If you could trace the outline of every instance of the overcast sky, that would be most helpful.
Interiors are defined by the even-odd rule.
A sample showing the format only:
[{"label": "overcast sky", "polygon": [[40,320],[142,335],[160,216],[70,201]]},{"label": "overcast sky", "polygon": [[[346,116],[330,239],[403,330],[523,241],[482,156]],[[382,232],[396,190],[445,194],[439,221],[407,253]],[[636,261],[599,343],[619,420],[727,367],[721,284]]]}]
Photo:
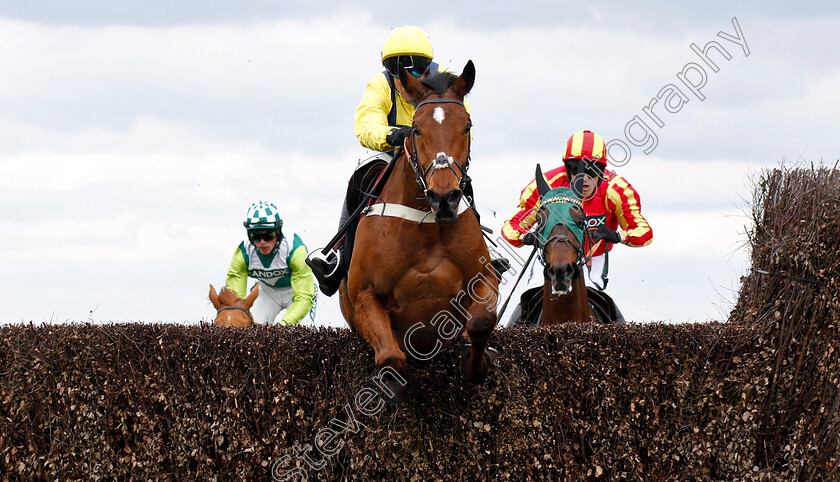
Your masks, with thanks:
[{"label": "overcast sky", "polygon": [[[836,3],[788,6],[787,2],[705,2],[632,4],[485,1],[479,7],[441,1],[423,2],[422,7],[399,8],[391,1],[360,7],[340,2],[77,1],[0,3],[0,289],[4,322],[131,321],[197,322],[215,316],[206,294],[210,283],[222,286],[232,253],[244,235],[242,224],[249,203],[263,199],[278,204],[288,232],[297,232],[311,250],[322,247],[335,231],[345,185],[358,160],[370,156],[353,135],[353,114],[368,80],[381,70],[379,52],[392,27],[416,23],[431,37],[437,61],[458,73],[471,58],[478,74],[470,100],[475,128],[471,170],[482,221],[496,232],[516,205],[520,190],[532,179],[536,162],[549,169],[560,164],[564,140],[584,128],[631,147],[629,162],[614,169],[636,187],[655,236],[652,245],[640,249],[616,246],[610,259],[610,291],[629,320],[681,322],[726,319],[749,263],[745,247],[751,180],[762,169],[803,162],[833,165],[840,155],[837,116],[840,106],[840,20]],[[315,324],[344,326],[335,299],[320,296]],[[624,129],[638,116],[656,137],[656,145],[634,146]],[[662,91],[671,96],[671,113],[661,101],[650,107],[662,126],[643,111]],[[717,72],[691,49],[702,49],[715,40],[729,58],[713,48],[708,55]],[[684,70],[686,82],[704,85],[693,92],[677,77]],[[641,140],[641,124],[628,131]]]}]

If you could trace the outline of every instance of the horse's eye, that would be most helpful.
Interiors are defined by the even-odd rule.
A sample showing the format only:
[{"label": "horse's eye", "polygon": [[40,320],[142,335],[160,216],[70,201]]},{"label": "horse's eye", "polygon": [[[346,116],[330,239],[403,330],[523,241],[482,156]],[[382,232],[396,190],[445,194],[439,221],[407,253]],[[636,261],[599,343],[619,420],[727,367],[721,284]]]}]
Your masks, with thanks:
[{"label": "horse's eye", "polygon": [[544,210],[540,209],[537,213],[537,215],[534,220],[533,227],[537,229],[546,222],[546,214]]},{"label": "horse's eye", "polygon": [[470,125],[469,123],[465,129],[464,134],[469,134],[471,130],[472,126],[471,122]]},{"label": "horse's eye", "polygon": [[584,213],[582,209],[578,207],[574,207],[571,212],[572,212],[572,217],[576,219],[576,224],[581,227],[583,227],[585,223],[585,217]]}]

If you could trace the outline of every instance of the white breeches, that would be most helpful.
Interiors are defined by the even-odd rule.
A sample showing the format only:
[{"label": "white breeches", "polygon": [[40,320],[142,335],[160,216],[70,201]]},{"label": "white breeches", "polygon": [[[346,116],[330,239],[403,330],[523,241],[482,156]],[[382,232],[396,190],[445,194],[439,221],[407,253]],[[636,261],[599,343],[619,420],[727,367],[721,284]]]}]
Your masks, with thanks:
[{"label": "white breeches", "polygon": [[279,313],[283,310],[291,306],[293,290],[292,287],[276,288],[269,286],[264,283],[260,283],[259,293],[250,311],[254,318],[255,323],[262,324],[273,324]]}]

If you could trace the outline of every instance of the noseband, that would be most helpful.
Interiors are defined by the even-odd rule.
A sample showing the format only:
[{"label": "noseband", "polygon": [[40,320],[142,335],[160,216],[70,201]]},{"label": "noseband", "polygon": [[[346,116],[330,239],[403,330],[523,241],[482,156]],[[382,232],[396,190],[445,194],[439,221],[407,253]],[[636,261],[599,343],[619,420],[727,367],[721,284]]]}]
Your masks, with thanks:
[{"label": "noseband", "polygon": [[244,312],[249,318],[251,322],[251,323],[255,323],[254,319],[251,313],[246,309],[242,307],[230,305],[231,306],[224,306],[218,309],[217,311],[217,315],[218,317],[219,313],[225,310],[238,310]]},{"label": "noseband", "polygon": [[[453,158],[442,152],[424,169],[419,163],[415,136],[416,126],[412,124],[411,134],[412,152],[408,159],[411,166],[415,173],[416,182],[425,195],[428,191],[428,187],[426,181],[426,177],[432,169],[450,168],[457,177],[458,173],[454,170],[453,164],[458,167],[461,172],[459,183],[459,188],[463,191],[470,179],[467,174],[470,158],[471,139],[468,137],[468,150],[466,162],[463,165]],[[466,108],[461,100],[446,98],[426,99],[415,106],[415,112],[422,106],[428,104],[454,103]]]}]

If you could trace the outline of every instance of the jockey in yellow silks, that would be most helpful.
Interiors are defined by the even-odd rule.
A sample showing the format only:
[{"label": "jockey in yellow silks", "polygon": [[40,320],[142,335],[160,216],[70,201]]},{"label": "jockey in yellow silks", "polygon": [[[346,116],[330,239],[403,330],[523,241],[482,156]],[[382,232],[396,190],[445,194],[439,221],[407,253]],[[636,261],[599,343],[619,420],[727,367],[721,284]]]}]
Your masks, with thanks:
[{"label": "jockey in yellow silks", "polygon": [[[433,60],[433,48],[428,38],[420,28],[413,26],[405,26],[394,29],[388,37],[381,52],[381,61],[386,70],[376,74],[369,82],[355,113],[355,133],[362,146],[372,150],[384,152],[402,146],[404,140],[409,134],[415,110],[414,106],[405,99],[406,95],[399,79],[399,69],[406,69],[408,73],[418,78],[443,70]],[[465,107],[469,113],[469,106],[465,101]]]},{"label": "jockey in yellow silks", "polygon": [[313,274],[305,262],[307,250],[300,237],[295,234],[290,238],[282,233],[283,222],[275,205],[267,202],[259,201],[249,207],[244,224],[248,237],[235,249],[227,275],[226,286],[244,299],[246,295],[248,277],[254,278],[261,284],[258,296],[250,310],[256,324],[273,324],[281,310],[287,309],[278,324],[288,326],[297,324],[312,309],[315,292]]},{"label": "jockey in yellow silks", "polygon": [[[415,108],[409,101],[399,78],[400,69],[405,69],[407,73],[421,79],[428,75],[444,72],[433,60],[433,48],[426,34],[417,26],[405,26],[393,29],[381,50],[381,61],[385,70],[375,75],[369,82],[355,113],[355,133],[363,147],[383,153],[357,166],[356,175],[363,169],[383,169],[392,158],[395,149],[402,147],[404,140],[410,136]],[[314,251],[306,260],[318,281],[321,291],[329,297],[336,292],[349,266],[344,253],[346,246],[342,240],[337,248],[330,246],[331,250],[325,258],[319,250]],[[340,218],[339,228],[351,218],[346,198]],[[464,187],[464,196],[475,209],[471,182]],[[509,267],[507,260],[492,260],[497,271],[503,271]],[[464,106],[469,113],[469,105],[464,101]]]}]

